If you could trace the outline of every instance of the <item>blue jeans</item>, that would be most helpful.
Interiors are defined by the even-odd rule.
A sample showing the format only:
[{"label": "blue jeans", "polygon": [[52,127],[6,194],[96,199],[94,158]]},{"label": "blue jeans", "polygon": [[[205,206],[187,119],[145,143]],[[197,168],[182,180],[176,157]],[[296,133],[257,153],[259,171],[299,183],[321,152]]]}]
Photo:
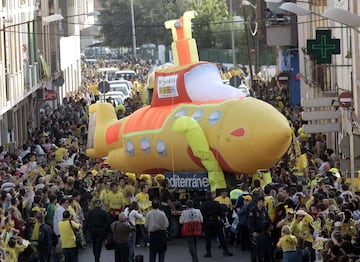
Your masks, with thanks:
[{"label": "blue jeans", "polygon": [[[148,234],[145,228],[144,224],[140,224],[136,225],[136,226],[138,233],[142,238],[144,242],[144,246],[145,248],[148,243],[149,243],[149,239]],[[139,242],[138,243],[139,245]]]},{"label": "blue jeans", "polygon": [[298,258],[300,257],[298,252],[296,251],[292,251],[290,252],[283,252],[283,260],[281,261],[286,262],[299,262],[302,261]]},{"label": "blue jeans", "polygon": [[134,231],[129,234],[129,262],[134,262],[135,260],[135,252],[136,236],[136,231]]},{"label": "blue jeans", "polygon": [[198,262],[199,260],[197,254],[197,236],[190,236],[186,238],[190,254],[192,258],[192,262]]}]

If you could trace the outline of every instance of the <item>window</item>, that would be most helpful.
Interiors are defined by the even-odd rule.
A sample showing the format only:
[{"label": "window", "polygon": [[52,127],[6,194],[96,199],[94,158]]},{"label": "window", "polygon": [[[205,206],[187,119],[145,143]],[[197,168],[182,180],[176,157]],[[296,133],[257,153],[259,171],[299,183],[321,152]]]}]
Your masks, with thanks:
[{"label": "window", "polygon": [[305,55],[304,57],[305,73],[305,80],[307,83],[309,85],[316,88],[320,88],[323,92],[332,92],[336,89],[334,85],[332,85],[332,70],[331,65],[325,64],[317,64],[315,59],[309,56]]}]

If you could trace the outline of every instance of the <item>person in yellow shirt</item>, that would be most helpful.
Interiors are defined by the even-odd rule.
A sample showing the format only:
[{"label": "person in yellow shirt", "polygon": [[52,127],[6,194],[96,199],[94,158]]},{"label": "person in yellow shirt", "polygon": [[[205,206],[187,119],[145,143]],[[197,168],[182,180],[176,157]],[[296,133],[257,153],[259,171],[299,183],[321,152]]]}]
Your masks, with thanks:
[{"label": "person in yellow shirt", "polygon": [[77,223],[81,223],[82,224],[84,220],[84,216],[82,208],[79,202],[80,202],[81,198],[81,194],[77,191],[76,190],[73,194],[73,200],[71,204],[72,207],[75,213],[75,215],[74,219]]},{"label": "person in yellow shirt", "polygon": [[8,260],[6,261],[17,262],[18,260],[19,254],[25,250],[25,247],[19,244],[19,242],[21,239],[22,238],[12,236],[14,237],[10,237],[8,241],[6,247],[5,245],[5,250],[8,254]]},{"label": "person in yellow shirt", "polygon": [[54,154],[54,158],[56,162],[56,163],[60,163],[60,162],[64,161],[64,157],[68,152],[69,151],[65,148],[63,147],[59,147],[55,150]]},{"label": "person in yellow shirt", "polygon": [[[140,188],[141,192],[137,193],[135,196],[135,201],[137,202],[142,214],[143,214],[143,219],[140,219],[136,220],[136,227],[144,242],[145,247],[149,245],[149,238],[147,232],[145,228],[145,219],[146,213],[150,210],[152,203],[149,199],[149,195],[148,193],[149,189],[149,185],[145,183],[140,186]],[[138,246],[139,245],[139,241],[137,240],[136,239],[137,245]]]},{"label": "person in yellow shirt", "polygon": [[230,210],[232,209],[232,204],[231,200],[228,195],[228,189],[222,189],[220,195],[215,198],[214,200],[224,205]]},{"label": "person in yellow shirt", "polygon": [[109,213],[113,220],[113,222],[117,220],[120,213],[121,213],[123,206],[123,202],[124,196],[120,190],[118,190],[118,183],[116,182],[112,182],[110,186],[111,189],[108,193],[106,198],[108,205],[109,209]]},{"label": "person in yellow shirt", "polygon": [[142,184],[140,187],[141,191],[135,195],[135,201],[137,201],[140,209],[143,213],[145,217],[145,213],[148,212],[151,206],[151,202],[149,199],[149,195],[148,193],[149,189],[149,185],[147,184]]},{"label": "person in yellow shirt", "polygon": [[108,195],[111,190],[111,182],[106,182],[106,184],[104,180],[105,186],[102,190],[100,194],[100,198],[102,202],[104,205],[105,210],[109,211]]},{"label": "person in yellow shirt", "polygon": [[271,221],[274,222],[275,214],[275,206],[274,197],[270,194],[271,192],[271,187],[270,185],[266,185],[264,188],[264,192],[265,196],[264,195],[265,201],[265,206],[268,212],[268,215]]},{"label": "person in yellow shirt", "polygon": [[299,245],[304,249],[308,249],[308,253],[304,259],[308,259],[312,261],[316,260],[315,259],[315,251],[312,246],[312,244],[314,240],[313,236],[311,232],[311,224],[313,220],[312,216],[308,214],[305,210],[299,209],[296,213],[296,219],[292,222],[290,227],[291,231],[297,238],[299,242]]},{"label": "person in yellow shirt", "polygon": [[221,206],[224,207],[223,211],[225,215],[224,221],[225,233],[225,237],[228,242],[230,241],[231,234],[230,229],[230,225],[231,225],[230,221],[232,220],[231,214],[232,216],[232,202],[228,195],[228,189],[225,188],[220,191],[220,195],[215,198],[214,200],[220,203]]},{"label": "person in yellow shirt", "polygon": [[94,175],[92,176],[96,176],[100,171],[100,165],[101,164],[97,163],[93,166],[93,170],[92,168],[91,173]]},{"label": "person in yellow shirt", "polygon": [[[89,208],[90,210],[94,208],[95,206],[95,200],[100,199],[101,199],[101,192],[103,191],[103,187],[102,183],[97,183],[95,186],[95,190],[92,197],[90,201]],[[104,208],[104,206],[102,203],[102,207]]]},{"label": "person in yellow shirt", "polygon": [[61,241],[61,245],[65,259],[65,262],[77,262],[78,260],[78,249],[76,243],[76,238],[73,229],[76,230],[80,230],[81,226],[81,225],[71,220],[71,216],[69,210],[68,212],[67,210],[63,212],[63,220],[59,222],[58,226],[59,228],[60,237]]},{"label": "person in yellow shirt", "polygon": [[[294,219],[294,210],[292,208],[288,208],[288,206],[286,205],[283,207],[285,208],[286,216],[276,224],[276,228],[283,228],[285,226],[290,226]],[[294,227],[295,229],[295,225],[294,223]]]},{"label": "person in yellow shirt", "polygon": [[95,101],[98,101],[99,99],[99,95],[98,84],[94,79],[93,81],[90,85],[89,88],[92,93],[94,96]]},{"label": "person in yellow shirt", "polygon": [[126,183],[125,177],[121,176],[119,180],[119,186],[118,190],[123,194],[123,206],[126,207],[130,206],[131,199],[130,199],[133,195],[134,194],[134,190],[132,190],[132,186],[127,184]]},{"label": "person in yellow shirt", "polygon": [[295,168],[294,173],[297,177],[298,178],[298,182],[302,182],[307,180],[309,170],[309,166],[313,166],[313,163],[312,158],[313,154],[312,151],[311,151],[307,149],[305,152],[296,159],[296,164]]},{"label": "person in yellow shirt", "polygon": [[277,244],[277,247],[282,249],[283,253],[283,262],[297,262],[299,261],[297,251],[297,238],[293,235],[291,234],[289,226],[284,226],[282,229],[282,236],[279,240]]}]

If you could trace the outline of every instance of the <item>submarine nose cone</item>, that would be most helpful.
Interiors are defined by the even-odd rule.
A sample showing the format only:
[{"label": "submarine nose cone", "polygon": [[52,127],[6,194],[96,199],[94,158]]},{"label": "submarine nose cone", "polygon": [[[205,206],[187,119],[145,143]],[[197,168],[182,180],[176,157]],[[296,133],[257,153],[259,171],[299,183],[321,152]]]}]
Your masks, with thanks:
[{"label": "submarine nose cone", "polygon": [[264,165],[264,168],[268,168],[275,164],[278,160],[279,161],[288,150],[292,139],[292,130],[286,118],[280,112],[270,105],[259,115],[259,118],[254,122],[254,126],[253,143],[254,149],[259,157],[259,161],[263,161]]}]

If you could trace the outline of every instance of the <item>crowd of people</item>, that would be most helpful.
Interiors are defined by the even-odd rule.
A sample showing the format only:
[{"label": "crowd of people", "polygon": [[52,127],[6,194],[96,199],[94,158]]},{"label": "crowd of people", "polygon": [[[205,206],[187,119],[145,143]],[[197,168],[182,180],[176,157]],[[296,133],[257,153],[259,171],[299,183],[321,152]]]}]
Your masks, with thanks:
[{"label": "crowd of people", "polygon": [[[254,88],[254,95],[270,103],[286,116],[294,129],[294,141],[287,155],[271,170],[271,182],[260,175],[254,180],[251,175],[240,175],[237,184],[217,192],[207,192],[202,199],[194,198],[176,199],[164,175],[151,176],[146,174],[122,173],[111,168],[104,159],[89,159],[86,155],[88,105],[95,102],[97,94],[94,90],[99,80],[94,67],[83,67],[84,82],[76,94],[69,94],[55,110],[45,107],[41,112],[41,126],[33,129],[29,123],[28,138],[14,153],[0,146],[0,179],[1,183],[0,228],[0,249],[1,261],[78,261],[78,249],[91,242],[95,262],[100,261],[102,245],[112,237],[115,242],[114,251],[115,261],[135,261],[136,246],[149,247],[150,262],[158,256],[160,262],[164,261],[168,242],[172,240],[172,230],[171,216],[178,211],[174,201],[182,200],[186,207],[181,213],[179,220],[183,228],[182,235],[186,237],[190,255],[193,262],[199,261],[197,243],[198,237],[205,235],[205,257],[212,257],[212,237],[216,238],[224,256],[233,256],[229,249],[240,248],[251,252],[251,261],[356,261],[360,254],[360,199],[349,187],[339,169],[338,158],[331,149],[326,147],[326,136],[320,134],[314,137],[304,134],[301,129],[301,107],[290,107],[287,90],[273,83],[258,82]],[[134,93],[118,114],[119,118],[129,115],[141,106],[140,91]],[[144,86],[150,65],[142,65],[138,80]],[[136,70],[139,65],[126,65]]]}]

